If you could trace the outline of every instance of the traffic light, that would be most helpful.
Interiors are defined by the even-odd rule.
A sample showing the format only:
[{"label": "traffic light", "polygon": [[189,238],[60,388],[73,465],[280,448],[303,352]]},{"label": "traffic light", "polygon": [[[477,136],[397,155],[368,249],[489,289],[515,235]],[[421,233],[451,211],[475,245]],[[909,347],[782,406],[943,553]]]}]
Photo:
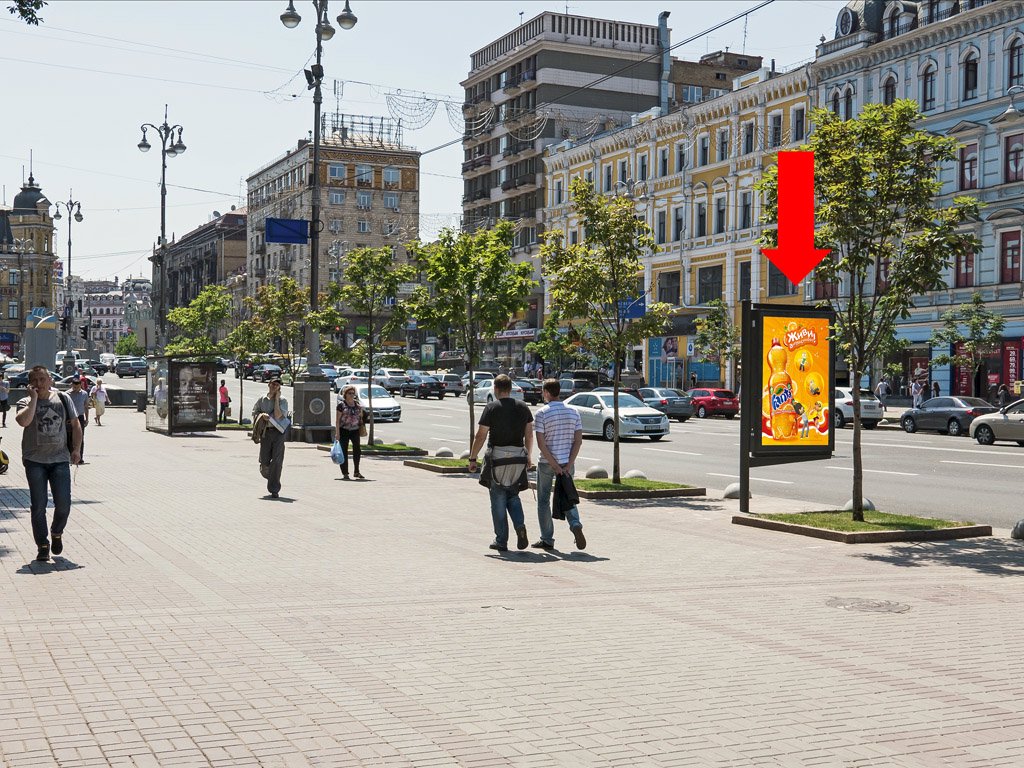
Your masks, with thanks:
[{"label": "traffic light", "polygon": [[88,340],[89,336],[89,324],[83,324],[79,326],[80,335],[83,340]]},{"label": "traffic light", "polygon": [[64,315],[61,319],[61,330],[66,333],[69,329],[69,324],[70,318]]}]

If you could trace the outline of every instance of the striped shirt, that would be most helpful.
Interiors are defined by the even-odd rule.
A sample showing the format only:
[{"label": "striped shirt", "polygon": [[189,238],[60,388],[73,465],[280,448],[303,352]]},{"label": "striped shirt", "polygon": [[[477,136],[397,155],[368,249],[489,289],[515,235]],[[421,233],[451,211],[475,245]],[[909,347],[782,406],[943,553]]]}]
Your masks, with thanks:
[{"label": "striped shirt", "polygon": [[[536,412],[534,422],[535,433],[544,436],[545,445],[560,465],[568,463],[575,437],[576,431],[582,431],[582,425],[579,413],[574,409],[567,407],[563,402],[555,400],[549,403],[541,408]],[[544,455],[541,451],[540,461],[545,462]]]}]

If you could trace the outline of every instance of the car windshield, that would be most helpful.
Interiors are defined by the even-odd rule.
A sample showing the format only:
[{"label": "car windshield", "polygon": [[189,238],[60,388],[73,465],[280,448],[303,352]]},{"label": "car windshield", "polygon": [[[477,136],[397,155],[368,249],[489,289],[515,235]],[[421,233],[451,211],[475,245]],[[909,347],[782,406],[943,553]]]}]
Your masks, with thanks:
[{"label": "car windshield", "polygon": [[[619,407],[644,407],[646,404],[634,396],[620,392],[619,397]],[[614,396],[611,394],[603,394],[597,395],[605,407],[613,407]]]},{"label": "car windshield", "polygon": [[365,369],[358,369],[360,370],[355,370],[350,373],[350,377],[351,376],[358,378],[369,378],[369,371]]},{"label": "car windshield", "polygon": [[[372,396],[375,398],[385,398],[389,397],[387,392],[383,387],[375,386],[372,389]],[[368,387],[360,387],[356,390],[358,399],[368,399]]]},{"label": "car windshield", "polygon": [[673,390],[664,390],[672,394],[669,396],[687,397],[691,396],[684,390],[675,389]]},{"label": "car windshield", "polygon": [[972,397],[960,397],[959,399],[961,403],[970,408],[981,407],[992,407],[990,403],[980,398]]},{"label": "car windshield", "polygon": [[419,379],[421,382],[430,383],[434,383],[438,381],[437,379],[431,376],[420,376]]},{"label": "car windshield", "polygon": [[872,391],[865,389],[860,389],[860,400],[875,400],[877,399]]}]

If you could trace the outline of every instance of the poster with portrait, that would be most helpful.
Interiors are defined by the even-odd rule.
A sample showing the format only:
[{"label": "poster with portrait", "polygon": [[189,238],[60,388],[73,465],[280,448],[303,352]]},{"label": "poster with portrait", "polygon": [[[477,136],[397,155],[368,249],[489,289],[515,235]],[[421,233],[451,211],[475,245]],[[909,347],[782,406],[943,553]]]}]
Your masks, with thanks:
[{"label": "poster with portrait", "polygon": [[[211,431],[216,429],[217,415],[217,370],[215,362],[199,362],[171,360],[168,365],[169,378],[165,396],[168,402],[169,418],[169,428],[172,433],[179,432]],[[159,411],[159,401],[154,397]]]},{"label": "poster with portrait", "polygon": [[149,358],[147,369],[147,387],[146,428],[154,431],[167,432],[169,425],[169,403],[167,382],[168,378],[168,358],[164,357]]}]

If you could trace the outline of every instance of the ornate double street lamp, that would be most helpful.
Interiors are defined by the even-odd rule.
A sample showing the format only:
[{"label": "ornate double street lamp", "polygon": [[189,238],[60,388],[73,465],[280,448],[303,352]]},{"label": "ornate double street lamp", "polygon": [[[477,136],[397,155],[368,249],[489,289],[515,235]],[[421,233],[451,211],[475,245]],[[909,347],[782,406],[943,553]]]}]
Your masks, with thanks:
[{"label": "ornate double street lamp", "polygon": [[67,259],[65,282],[65,305],[62,312],[61,321],[61,327],[65,331],[67,349],[63,361],[63,372],[65,376],[73,374],[75,365],[73,352],[74,340],[73,328],[74,306],[71,298],[72,276],[71,270],[72,256],[72,223],[83,221],[80,202],[73,199],[73,191],[69,190],[69,201],[59,201],[55,203],[56,210],[53,217],[55,221],[62,220],[61,207],[67,212],[68,218]]},{"label": "ornate double street lamp", "polygon": [[158,341],[161,346],[166,342],[167,287],[166,281],[166,178],[167,158],[179,155],[187,151],[182,139],[183,129],[182,125],[169,125],[167,115],[167,106],[165,103],[165,120],[160,126],[149,123],[141,124],[142,137],[137,146],[141,152],[148,152],[152,146],[147,139],[147,129],[153,129],[161,139],[161,215],[159,249],[155,257],[160,276],[159,305],[157,311],[159,325]]},{"label": "ornate double street lamp", "polygon": [[[322,224],[320,220],[320,182],[319,171],[320,165],[322,82],[324,74],[322,63],[322,43],[331,39],[335,33],[335,28],[331,25],[328,14],[328,0],[312,0],[316,15],[315,30],[316,39],[315,64],[305,71],[308,89],[313,91],[314,113],[312,172],[311,189],[312,196],[310,238],[310,311],[317,312],[319,302],[319,247]],[[307,378],[320,379],[320,343],[319,334],[307,325],[306,333],[307,361]],[[293,29],[299,25],[301,18],[295,9],[293,0],[289,0],[287,10],[279,17],[286,28]],[[349,0],[345,0],[344,10],[336,19],[339,27],[344,30],[352,29],[358,20],[349,7]]]}]

